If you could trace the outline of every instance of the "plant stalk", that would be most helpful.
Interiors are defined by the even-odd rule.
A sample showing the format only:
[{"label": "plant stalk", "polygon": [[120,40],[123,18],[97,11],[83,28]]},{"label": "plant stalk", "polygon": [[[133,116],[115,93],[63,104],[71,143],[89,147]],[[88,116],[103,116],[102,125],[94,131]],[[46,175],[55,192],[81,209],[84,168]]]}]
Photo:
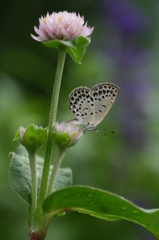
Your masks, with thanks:
[{"label": "plant stalk", "polygon": [[55,183],[55,179],[60,166],[63,159],[66,153],[67,149],[61,150],[60,148],[59,151],[55,160],[51,175],[49,183],[47,195],[49,195],[53,192],[53,188]]},{"label": "plant stalk", "polygon": [[59,47],[58,58],[54,84],[53,89],[51,104],[49,121],[48,130],[48,137],[46,145],[46,150],[44,164],[42,178],[39,196],[38,205],[39,206],[41,206],[46,196],[47,189],[48,183],[49,174],[50,166],[52,151],[52,142],[53,142],[51,134],[53,124],[56,120],[57,111],[59,96],[60,89],[62,76],[64,67],[66,53],[67,51],[67,47],[61,47],[60,49]]},{"label": "plant stalk", "polygon": [[36,227],[34,226],[36,225],[37,211],[37,178],[36,161],[36,152],[29,152],[29,157],[31,173],[32,189],[32,193],[31,197],[32,195],[30,210],[30,218],[32,219],[30,219],[32,226]]}]

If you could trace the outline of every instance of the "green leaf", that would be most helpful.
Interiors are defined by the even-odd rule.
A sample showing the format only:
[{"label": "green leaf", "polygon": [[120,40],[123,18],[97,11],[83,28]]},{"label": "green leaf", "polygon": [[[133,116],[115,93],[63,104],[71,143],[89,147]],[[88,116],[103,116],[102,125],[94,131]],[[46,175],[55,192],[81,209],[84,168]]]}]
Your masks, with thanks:
[{"label": "green leaf", "polygon": [[129,201],[121,197],[109,192],[89,187],[83,186],[71,186],[73,187],[66,188],[53,193],[48,197],[46,199],[43,204],[43,209],[46,214],[53,216],[61,212],[70,211],[77,211],[81,213],[89,214],[95,217],[105,220],[113,220],[122,219],[130,221],[140,225],[147,229],[157,237],[159,238],[159,209],[154,209],[148,210],[138,207]]},{"label": "green leaf", "polygon": [[13,140],[13,141],[21,139],[20,138],[20,130],[18,130]]},{"label": "green leaf", "polygon": [[88,46],[90,44],[91,40],[89,37],[85,38],[85,37],[80,36],[77,38],[76,45],[77,46]]},{"label": "green leaf", "polygon": [[91,41],[90,38],[85,38],[81,36],[79,36],[75,38],[71,41],[74,46],[77,46],[74,48],[68,48],[67,51],[71,57],[75,62],[80,64],[80,62],[82,59],[84,55],[86,49],[86,45],[87,46],[89,45]]},{"label": "green leaf", "polygon": [[57,48],[61,46],[65,46],[71,48],[75,48],[75,47],[74,43],[73,45],[71,41],[67,41],[57,40],[52,40],[47,42],[43,42],[41,43],[47,47],[53,48]]},{"label": "green leaf", "polygon": [[[27,152],[24,147],[20,146],[20,148],[18,148],[17,153],[11,153],[10,155],[10,159],[11,159],[9,172],[10,182],[12,187],[15,191],[24,201],[30,205],[31,201],[31,174],[30,169],[29,160]],[[55,183],[54,191],[62,188],[70,186],[72,183],[72,174],[71,169],[67,168],[60,168],[56,178]],[[37,166],[38,186],[38,195],[39,193],[41,180],[44,160],[39,156],[37,156]],[[50,166],[50,176],[52,170],[53,166]]]},{"label": "green leaf", "polygon": [[[17,156],[18,155],[28,157],[28,153],[26,149],[23,145],[20,144],[17,148],[15,152]],[[12,155],[11,154],[11,156],[12,156]],[[11,160],[11,157],[10,158]]]},{"label": "green leaf", "polygon": [[71,57],[75,62],[80,64],[80,62],[82,59],[84,55],[86,47],[82,46],[78,46],[76,49],[68,48],[67,51]]},{"label": "green leaf", "polygon": [[71,42],[74,46],[78,47],[76,46],[86,46],[90,44],[91,40],[88,36],[88,38],[86,38],[82,36],[79,36],[71,40]]},{"label": "green leaf", "polygon": [[78,36],[74,38],[68,41],[69,40],[59,40],[57,39],[45,42],[42,42],[43,45],[47,47],[53,48],[57,48],[61,46],[64,46],[70,48],[74,48],[74,49],[78,46],[85,46],[89,45],[91,41],[89,37],[87,38],[86,38],[82,36]]},{"label": "green leaf", "polygon": [[55,48],[57,48],[63,46],[67,47],[67,51],[71,57],[76,63],[80,63],[80,62],[84,55],[86,47],[87,46],[90,44],[91,40],[88,36],[88,38],[86,38],[82,36],[78,36],[68,41],[58,40],[54,40],[46,42],[42,42],[46,47]]},{"label": "green leaf", "polygon": [[31,201],[31,178],[30,167],[28,162],[28,158],[24,156],[20,156],[15,154],[16,153],[12,153],[10,167],[9,172],[10,182],[12,187],[19,196],[26,202],[30,205]]}]

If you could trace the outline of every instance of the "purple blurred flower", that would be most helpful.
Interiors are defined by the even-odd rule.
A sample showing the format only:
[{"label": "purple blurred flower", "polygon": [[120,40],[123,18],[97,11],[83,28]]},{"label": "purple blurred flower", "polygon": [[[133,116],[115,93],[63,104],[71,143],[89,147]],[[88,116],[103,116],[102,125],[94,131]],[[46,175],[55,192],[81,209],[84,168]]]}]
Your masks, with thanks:
[{"label": "purple blurred flower", "polygon": [[44,17],[39,18],[39,27],[38,29],[35,25],[34,28],[35,32],[40,36],[34,36],[32,33],[31,36],[34,40],[41,42],[44,41],[48,41],[56,39],[61,40],[69,40],[77,36],[81,36],[86,37],[92,34],[94,27],[90,28],[91,27],[87,27],[87,23],[88,22],[84,23],[84,17],[82,17],[78,14],[77,16],[76,13],[70,13],[66,11],[62,12],[57,12],[59,13],[53,12],[50,16],[49,13]]},{"label": "purple blurred flower", "polygon": [[135,34],[143,32],[147,29],[148,25],[148,22],[146,17],[139,8],[136,7],[138,6],[134,6],[130,0],[118,0],[120,1],[112,0],[108,0],[104,2],[105,8],[108,15],[112,20],[113,23],[122,31],[128,34]]},{"label": "purple blurred flower", "polygon": [[149,56],[149,51],[141,44],[143,39],[143,34],[148,34],[150,27],[150,21],[142,9],[135,5],[132,0],[109,0],[103,1],[104,9],[104,13],[112,27],[114,26],[113,36],[110,35],[111,40],[108,51],[112,60],[115,64],[116,73],[118,80],[118,84],[123,92],[120,96],[123,114],[121,114],[121,123],[123,126],[123,134],[126,141],[130,144],[137,147],[142,146],[146,142],[145,133],[142,128],[146,113],[145,114],[144,103],[148,96],[150,91],[150,84],[146,83],[149,76],[148,71],[145,66],[147,57]]}]

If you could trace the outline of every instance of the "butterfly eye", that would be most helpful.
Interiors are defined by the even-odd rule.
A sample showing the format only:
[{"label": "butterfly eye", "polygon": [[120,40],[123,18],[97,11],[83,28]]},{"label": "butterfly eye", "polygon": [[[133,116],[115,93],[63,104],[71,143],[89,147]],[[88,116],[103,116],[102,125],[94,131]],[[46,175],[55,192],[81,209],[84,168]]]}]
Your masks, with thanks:
[{"label": "butterfly eye", "polygon": [[96,127],[95,126],[93,130],[95,131],[93,132],[98,132],[98,128]]}]

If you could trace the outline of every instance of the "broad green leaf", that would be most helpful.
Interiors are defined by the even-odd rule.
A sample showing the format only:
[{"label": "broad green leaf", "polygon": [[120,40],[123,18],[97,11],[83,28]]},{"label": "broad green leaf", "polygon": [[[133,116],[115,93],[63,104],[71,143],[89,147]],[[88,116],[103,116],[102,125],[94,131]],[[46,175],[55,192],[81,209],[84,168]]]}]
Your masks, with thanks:
[{"label": "broad green leaf", "polygon": [[157,237],[159,238],[159,209],[154,209],[148,210],[138,207],[129,201],[121,197],[109,192],[85,186],[72,186],[55,192],[50,195],[44,202],[43,207],[44,212],[53,216],[60,212],[71,211],[77,211],[81,213],[89,214],[95,217],[105,220],[113,220],[122,219],[130,221],[140,225],[147,229]]},{"label": "broad green leaf", "polygon": [[12,155],[9,172],[10,182],[10,183],[12,187],[19,196],[26,202],[30,205],[31,201],[31,178],[30,167],[28,162],[28,158],[24,156],[20,156],[15,154],[16,153],[12,153]]},{"label": "broad green leaf", "polygon": [[[28,157],[28,153],[26,149],[23,145],[20,144],[17,148],[15,152],[17,155]],[[10,160],[11,158],[13,153],[10,154]]]},{"label": "broad green leaf", "polygon": [[71,57],[76,63],[80,63],[80,62],[82,59],[84,55],[86,47],[84,46],[78,46],[76,49],[68,48],[67,51]]},{"label": "broad green leaf", "polygon": [[[24,147],[20,147],[19,149],[18,147],[17,153],[11,153],[10,156],[11,159],[9,173],[10,181],[11,185],[15,191],[24,201],[30,205],[31,201],[31,175],[29,161],[28,155]],[[55,190],[70,186],[72,183],[72,174],[71,169],[67,168],[60,168],[56,178],[54,190],[55,192]],[[38,189],[37,189],[39,194],[39,192],[42,174],[43,164],[44,161],[42,157],[37,156],[37,167]],[[53,167],[54,166],[50,166],[50,174]]]}]

